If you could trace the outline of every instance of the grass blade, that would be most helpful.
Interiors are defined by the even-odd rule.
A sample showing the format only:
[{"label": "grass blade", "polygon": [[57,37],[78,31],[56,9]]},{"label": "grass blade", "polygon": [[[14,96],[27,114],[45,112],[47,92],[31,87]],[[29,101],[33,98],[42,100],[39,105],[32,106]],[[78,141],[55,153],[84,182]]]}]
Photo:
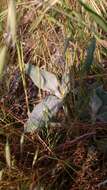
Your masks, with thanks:
[{"label": "grass blade", "polygon": [[88,11],[95,21],[106,33],[107,31],[107,23],[104,19],[103,17],[102,17],[98,14],[88,5],[87,4],[86,2],[85,4],[83,0],[79,0],[79,1],[84,8]]},{"label": "grass blade", "polygon": [[11,168],[11,159],[10,146],[8,140],[9,139],[7,139],[5,147],[5,154],[6,162],[8,167]]},{"label": "grass blade", "polygon": [[16,42],[16,5],[15,0],[11,0],[9,1],[8,10],[8,14],[7,23],[8,31],[10,34],[10,38],[11,36],[10,40],[12,37],[13,44],[17,43]]},{"label": "grass blade", "polygon": [[87,55],[86,60],[84,66],[84,71],[88,72],[90,69],[93,62],[94,53],[96,46],[96,40],[94,37],[91,41],[91,42],[87,50]]},{"label": "grass blade", "polygon": [[0,81],[2,79],[3,71],[5,63],[6,57],[7,47],[5,46],[1,48],[0,51]]}]

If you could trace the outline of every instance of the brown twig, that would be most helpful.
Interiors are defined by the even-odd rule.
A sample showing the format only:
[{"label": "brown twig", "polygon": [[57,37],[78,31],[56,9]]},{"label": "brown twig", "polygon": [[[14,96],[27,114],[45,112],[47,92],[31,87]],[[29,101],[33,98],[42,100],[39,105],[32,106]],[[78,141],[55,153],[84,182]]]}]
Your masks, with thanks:
[{"label": "brown twig", "polygon": [[64,150],[69,148],[73,145],[77,143],[79,141],[84,140],[96,134],[95,132],[89,132],[91,133],[87,133],[76,138],[71,141],[68,141],[62,144],[57,147],[56,151],[62,150],[63,149]]},{"label": "brown twig", "polygon": [[23,124],[25,123],[21,120],[15,115],[14,114],[11,110],[4,106],[2,102],[0,100],[0,107],[13,117],[13,118],[19,122],[19,123]]},{"label": "brown twig", "polygon": [[42,145],[45,149],[46,150],[52,155],[53,155],[53,153],[49,147],[47,145],[41,138],[38,134],[36,134],[38,141],[39,139],[40,144],[42,144]]},{"label": "brown twig", "polygon": [[[9,114],[16,120],[20,123],[24,125],[24,122],[21,120],[16,116],[15,116],[11,110],[4,106],[2,102],[0,102],[0,107],[3,109]],[[53,154],[49,147],[47,145],[41,138],[38,134],[36,134],[37,138],[37,140],[41,143],[39,144],[43,144],[42,145],[45,149],[46,150],[51,154]]]}]

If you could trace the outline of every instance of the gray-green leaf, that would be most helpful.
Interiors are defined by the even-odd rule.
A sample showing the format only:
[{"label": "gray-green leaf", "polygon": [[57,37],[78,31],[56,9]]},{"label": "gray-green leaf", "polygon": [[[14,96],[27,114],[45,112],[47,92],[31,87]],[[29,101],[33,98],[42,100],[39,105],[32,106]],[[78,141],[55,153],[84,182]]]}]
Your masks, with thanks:
[{"label": "gray-green leaf", "polygon": [[91,109],[92,115],[96,116],[97,113],[102,105],[102,102],[98,95],[97,96],[96,91],[94,91],[93,94],[90,99],[89,105]]},{"label": "gray-green leaf", "polygon": [[26,72],[30,77],[35,84],[38,88],[44,90],[44,91],[48,91],[60,98],[61,98],[61,94],[59,90],[59,87],[60,85],[58,81],[56,76],[54,74],[42,69],[41,69],[37,66],[35,66],[31,64],[26,64],[28,65],[25,65]]},{"label": "gray-green leaf", "polygon": [[44,126],[47,119],[45,116],[47,116],[43,113],[47,113],[49,117],[50,120],[53,116],[55,116],[58,111],[62,106],[63,103],[62,100],[55,96],[51,95],[49,96],[48,96],[40,103],[35,106],[34,109],[30,115],[26,123],[25,124],[24,128],[25,132],[34,132],[37,128],[42,127]]}]

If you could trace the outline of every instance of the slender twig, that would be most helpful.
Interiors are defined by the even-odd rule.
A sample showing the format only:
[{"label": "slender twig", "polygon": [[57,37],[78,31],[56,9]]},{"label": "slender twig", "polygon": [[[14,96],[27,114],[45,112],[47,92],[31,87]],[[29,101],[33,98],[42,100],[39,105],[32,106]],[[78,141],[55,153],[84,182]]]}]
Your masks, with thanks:
[{"label": "slender twig", "polygon": [[40,144],[42,144],[42,145],[49,153],[53,155],[53,153],[49,147],[47,145],[41,138],[38,134],[36,134],[38,141],[39,139]]},{"label": "slender twig", "polygon": [[71,141],[68,141],[58,146],[56,150],[60,150],[63,149],[64,150],[69,148],[73,145],[77,143],[79,141],[84,140],[90,137],[91,136],[95,135],[97,133],[93,132],[89,132],[91,133],[87,133],[78,137],[77,137]]},{"label": "slender twig", "polygon": [[[16,120],[20,123],[24,125],[24,122],[18,118],[18,117],[14,115],[12,111],[11,112],[9,108],[8,110],[8,108],[4,106],[2,102],[0,102],[0,107],[6,111],[8,113]],[[41,143],[39,144],[43,144],[42,145],[49,153],[53,154],[51,150],[47,145],[41,138],[38,134],[36,134],[37,140]]]},{"label": "slender twig", "polygon": [[4,106],[2,102],[0,102],[0,107],[13,117],[13,118],[19,122],[19,123],[23,124],[25,123],[21,120],[15,115],[13,113],[11,110]]}]

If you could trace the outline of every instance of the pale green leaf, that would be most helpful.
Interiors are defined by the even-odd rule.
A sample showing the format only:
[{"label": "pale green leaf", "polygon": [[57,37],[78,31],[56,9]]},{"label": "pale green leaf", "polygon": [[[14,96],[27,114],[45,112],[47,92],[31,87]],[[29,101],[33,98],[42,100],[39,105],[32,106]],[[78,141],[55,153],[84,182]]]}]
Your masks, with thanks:
[{"label": "pale green leaf", "polygon": [[59,83],[56,76],[54,74],[42,69],[41,69],[37,66],[32,65],[30,64],[26,64],[25,66],[26,72],[30,77],[34,83],[38,88],[43,90],[46,91],[47,91],[55,95],[60,98],[62,97],[60,92],[59,89],[60,84]]},{"label": "pale green leaf", "polygon": [[63,103],[61,99],[60,99],[55,96],[49,95],[51,96],[48,96],[40,103],[35,106],[26,123],[25,122],[24,131],[27,132],[34,132],[36,129],[44,126],[46,122],[46,120],[48,121],[54,116],[55,116],[58,111],[62,106]]},{"label": "pale green leaf", "polygon": [[9,139],[7,139],[5,147],[5,154],[6,162],[8,167],[11,168],[11,159],[10,146],[8,140]]},{"label": "pale green leaf", "polygon": [[3,175],[4,170],[2,170],[4,169],[0,170],[0,181],[2,181]]},{"label": "pale green leaf", "polygon": [[8,32],[10,36],[10,40],[12,37],[13,44],[15,44],[16,40],[16,1],[14,0],[9,0],[8,9],[8,19],[7,20]]},{"label": "pale green leaf", "polygon": [[93,94],[90,99],[89,105],[91,109],[91,112],[92,116],[96,117],[96,115],[101,107],[102,105],[102,101],[96,93],[95,89],[93,93]]},{"label": "pale green leaf", "polygon": [[6,57],[7,47],[5,45],[4,47],[0,49],[0,80],[2,78],[4,66],[5,65]]}]

